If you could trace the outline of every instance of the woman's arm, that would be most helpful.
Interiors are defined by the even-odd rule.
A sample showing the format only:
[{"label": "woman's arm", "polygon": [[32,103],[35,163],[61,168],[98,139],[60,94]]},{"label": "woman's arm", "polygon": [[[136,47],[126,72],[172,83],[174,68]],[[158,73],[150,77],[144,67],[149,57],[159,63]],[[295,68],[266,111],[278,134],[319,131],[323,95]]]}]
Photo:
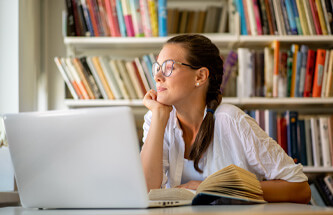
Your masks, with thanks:
[{"label": "woman's arm", "polygon": [[269,202],[290,202],[306,204],[310,202],[311,196],[311,191],[308,182],[288,182],[284,180],[270,180],[266,181],[260,181],[261,185],[264,195],[264,199]]},{"label": "woman's arm", "polygon": [[148,191],[155,188],[160,188],[162,183],[163,175],[163,141],[165,129],[167,124],[172,107],[161,104],[156,101],[156,92],[152,90],[145,95],[144,102],[145,106],[152,111],[152,115],[151,122],[147,136],[144,145],[141,152],[141,158]]}]

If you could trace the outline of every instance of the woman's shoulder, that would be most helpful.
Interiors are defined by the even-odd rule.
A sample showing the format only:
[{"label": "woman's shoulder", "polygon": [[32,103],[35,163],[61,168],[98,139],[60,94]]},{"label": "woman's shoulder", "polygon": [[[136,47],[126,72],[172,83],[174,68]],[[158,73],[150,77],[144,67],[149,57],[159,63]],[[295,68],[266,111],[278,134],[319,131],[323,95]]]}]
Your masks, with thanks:
[{"label": "woman's shoulder", "polygon": [[239,108],[237,106],[230,104],[225,103],[221,103],[218,107],[215,112],[215,117],[230,117],[232,119],[236,119],[236,120],[246,116],[247,114]]}]

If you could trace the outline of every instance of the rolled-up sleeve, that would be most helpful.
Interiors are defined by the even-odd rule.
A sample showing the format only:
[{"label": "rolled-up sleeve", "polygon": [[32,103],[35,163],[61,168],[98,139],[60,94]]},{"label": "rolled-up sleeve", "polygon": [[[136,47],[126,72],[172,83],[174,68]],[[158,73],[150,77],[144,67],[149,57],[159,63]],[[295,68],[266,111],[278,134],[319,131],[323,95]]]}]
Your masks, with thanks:
[{"label": "rolled-up sleeve", "polygon": [[[169,166],[168,151],[169,151],[167,146],[164,142],[163,147],[163,177],[161,187],[164,189],[168,181],[167,173],[168,173]],[[144,143],[147,137],[151,122],[152,113],[153,112],[149,111],[145,114],[144,118],[143,131],[143,137],[142,139],[143,143]],[[141,147],[144,148],[145,146],[145,144]]]},{"label": "rolled-up sleeve", "polygon": [[292,158],[286,154],[284,150],[277,144],[277,142],[270,137],[268,135],[265,131],[261,129],[254,119],[247,115],[245,115],[238,124],[238,129],[240,129],[240,134],[241,141],[244,145],[244,148],[246,152],[248,163],[253,170],[257,173],[263,178],[269,180],[276,179],[280,179],[285,180],[291,182],[302,182],[308,180],[307,176],[303,172],[303,166],[300,164],[295,164]]}]

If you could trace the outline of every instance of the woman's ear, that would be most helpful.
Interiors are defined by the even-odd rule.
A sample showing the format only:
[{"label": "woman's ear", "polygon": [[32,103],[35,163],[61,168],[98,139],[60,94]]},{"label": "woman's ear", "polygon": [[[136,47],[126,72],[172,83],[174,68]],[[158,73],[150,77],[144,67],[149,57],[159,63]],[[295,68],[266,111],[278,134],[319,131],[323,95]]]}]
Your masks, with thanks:
[{"label": "woman's ear", "polygon": [[[199,86],[202,85],[208,81],[209,77],[209,72],[208,68],[204,67],[203,67],[199,69],[198,68],[196,75],[196,83],[199,83]],[[197,85],[198,87],[198,84]]]}]

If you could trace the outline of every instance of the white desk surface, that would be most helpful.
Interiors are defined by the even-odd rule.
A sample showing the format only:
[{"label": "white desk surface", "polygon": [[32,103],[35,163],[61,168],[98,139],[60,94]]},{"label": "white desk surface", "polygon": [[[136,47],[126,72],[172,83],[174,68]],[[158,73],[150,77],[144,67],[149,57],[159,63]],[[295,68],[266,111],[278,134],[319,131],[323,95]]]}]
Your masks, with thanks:
[{"label": "white desk surface", "polygon": [[238,205],[240,206],[232,205],[208,206],[190,206],[176,207],[162,208],[140,209],[67,209],[40,210],[36,209],[27,209],[20,207],[10,207],[0,208],[0,214],[3,215],[74,215],[104,215],[108,214],[131,215],[138,214],[142,215],[147,214],[151,215],[160,214],[210,214],[208,215],[222,214],[226,215],[231,214],[243,214],[252,215],[271,214],[278,215],[282,214],[287,215],[313,214],[317,215],[324,214],[329,214],[333,215],[333,207],[319,207],[307,205],[284,203],[268,203],[270,204],[250,205]]}]

